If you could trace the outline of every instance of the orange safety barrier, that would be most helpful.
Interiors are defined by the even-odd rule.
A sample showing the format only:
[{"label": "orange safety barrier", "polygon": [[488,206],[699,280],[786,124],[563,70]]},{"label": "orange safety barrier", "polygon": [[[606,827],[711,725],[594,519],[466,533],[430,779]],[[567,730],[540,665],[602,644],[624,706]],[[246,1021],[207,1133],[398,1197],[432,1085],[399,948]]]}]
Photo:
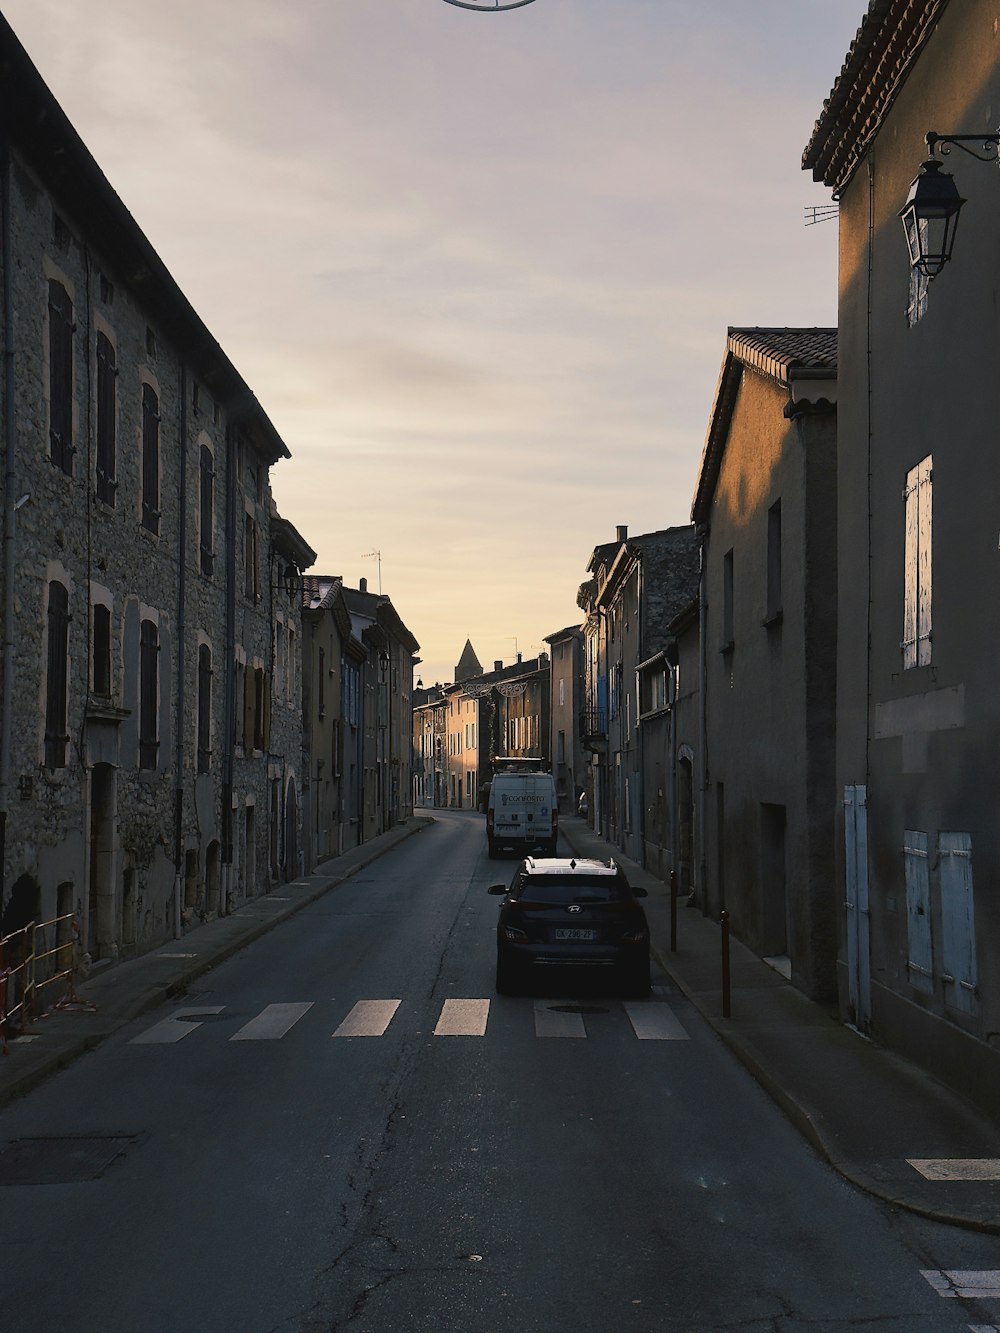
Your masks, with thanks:
[{"label": "orange safety barrier", "polygon": [[[70,913],[42,922],[34,922],[0,939],[0,1051],[8,1055],[8,1038],[12,1019],[19,1019],[19,1026],[23,1031],[46,1006],[39,1006],[39,998],[47,988],[61,982],[65,983],[64,994],[48,1007],[54,1010],[78,1009],[96,1013],[96,1006],[80,1000],[76,992],[75,979],[80,938],[80,930],[74,914]],[[55,943],[49,946],[47,933],[49,927],[54,927]],[[65,933],[67,938],[58,938]]]}]

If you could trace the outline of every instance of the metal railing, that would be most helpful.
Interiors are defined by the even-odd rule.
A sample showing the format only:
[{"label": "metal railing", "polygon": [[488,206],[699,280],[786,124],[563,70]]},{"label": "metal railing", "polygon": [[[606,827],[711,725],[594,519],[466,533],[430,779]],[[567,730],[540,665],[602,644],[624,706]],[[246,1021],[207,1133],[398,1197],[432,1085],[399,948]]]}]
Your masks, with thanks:
[{"label": "metal railing", "polygon": [[[46,1010],[77,1009],[96,1011],[96,1006],[79,1000],[75,985],[80,947],[80,930],[74,913],[68,913],[43,922],[35,922],[0,938],[0,1051],[7,1055],[9,1033],[14,1026],[21,1030],[27,1029],[33,1019]],[[46,991],[62,982],[62,994],[49,1001]]]}]

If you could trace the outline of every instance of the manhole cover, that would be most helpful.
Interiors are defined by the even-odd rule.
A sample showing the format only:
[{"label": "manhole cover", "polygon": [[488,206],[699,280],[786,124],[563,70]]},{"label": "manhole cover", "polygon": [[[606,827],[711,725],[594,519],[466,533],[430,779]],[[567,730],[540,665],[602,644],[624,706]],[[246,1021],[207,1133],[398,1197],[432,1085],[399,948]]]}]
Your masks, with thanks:
[{"label": "manhole cover", "polygon": [[136,1135],[100,1136],[17,1139],[0,1152],[0,1186],[80,1183],[98,1178],[114,1160],[136,1141]]},{"label": "manhole cover", "polygon": [[548,1007],[551,1011],[561,1013],[568,1013],[586,1015],[593,1015],[606,1014],[610,1011],[606,1008],[594,1005],[580,1004],[566,1004],[564,1005],[552,1005]]}]

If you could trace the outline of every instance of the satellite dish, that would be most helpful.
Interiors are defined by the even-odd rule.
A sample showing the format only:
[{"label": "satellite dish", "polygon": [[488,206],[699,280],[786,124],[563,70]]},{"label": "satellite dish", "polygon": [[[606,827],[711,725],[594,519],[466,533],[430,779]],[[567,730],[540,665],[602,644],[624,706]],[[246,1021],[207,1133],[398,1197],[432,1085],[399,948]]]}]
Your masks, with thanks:
[{"label": "satellite dish", "polygon": [[447,3],[470,10],[483,11],[492,11],[496,12],[510,10],[532,3],[534,0],[482,0],[478,4],[471,0],[446,0]]}]

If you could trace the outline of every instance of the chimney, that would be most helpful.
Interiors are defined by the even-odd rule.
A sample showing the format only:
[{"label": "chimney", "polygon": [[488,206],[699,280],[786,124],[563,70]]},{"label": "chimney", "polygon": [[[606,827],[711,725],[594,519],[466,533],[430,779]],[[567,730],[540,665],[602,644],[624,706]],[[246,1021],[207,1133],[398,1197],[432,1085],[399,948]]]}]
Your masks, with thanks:
[{"label": "chimney", "polygon": [[367,579],[363,576],[359,581],[359,589],[360,593],[365,594],[367,593]]},{"label": "chimney", "polygon": [[517,651],[516,658],[517,664],[520,664],[522,661],[522,653]]},{"label": "chimney", "polygon": [[494,671],[498,672],[503,669],[503,664],[502,659],[498,660],[494,660]]},{"label": "chimney", "polygon": [[623,543],[627,541],[628,533],[627,525],[617,525],[616,530],[616,539],[619,543]]}]

